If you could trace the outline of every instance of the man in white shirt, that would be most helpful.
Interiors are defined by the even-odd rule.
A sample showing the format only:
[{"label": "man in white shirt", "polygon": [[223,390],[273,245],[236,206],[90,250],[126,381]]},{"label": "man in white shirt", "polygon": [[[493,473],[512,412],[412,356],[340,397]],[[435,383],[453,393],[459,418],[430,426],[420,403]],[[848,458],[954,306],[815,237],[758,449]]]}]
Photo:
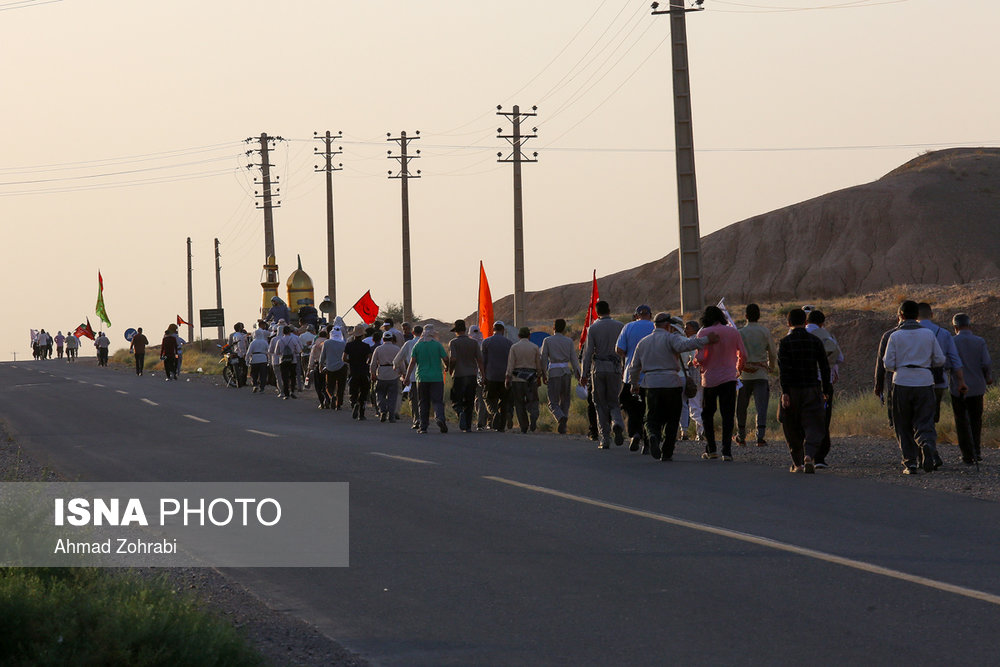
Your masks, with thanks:
[{"label": "man in white shirt", "polygon": [[893,372],[893,421],[902,456],[903,474],[912,475],[918,472],[919,466],[929,473],[935,469],[936,444],[934,376],[930,368],[944,366],[945,356],[932,331],[923,327],[916,321],[919,310],[916,302],[908,300],[900,304],[899,313],[900,327],[889,336],[884,357],[885,370]]}]

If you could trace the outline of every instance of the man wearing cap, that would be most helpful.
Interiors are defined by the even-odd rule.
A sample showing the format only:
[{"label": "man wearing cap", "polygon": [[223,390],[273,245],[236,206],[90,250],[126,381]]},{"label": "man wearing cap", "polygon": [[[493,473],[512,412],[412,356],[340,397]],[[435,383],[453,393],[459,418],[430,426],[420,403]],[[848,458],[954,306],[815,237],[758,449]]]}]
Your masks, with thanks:
[{"label": "man wearing cap", "polygon": [[485,398],[489,415],[490,427],[496,431],[503,432],[505,428],[510,408],[510,400],[509,393],[506,387],[506,371],[512,344],[505,334],[505,323],[499,320],[494,323],[493,330],[493,335],[483,341],[482,350],[485,373]]},{"label": "man wearing cap", "polygon": [[598,319],[589,326],[583,357],[581,383],[585,386],[589,383],[592,387],[594,402],[598,418],[599,448],[608,449],[613,436],[616,445],[621,446],[624,441],[624,422],[621,411],[619,398],[622,386],[621,359],[616,352],[616,343],[624,325],[610,317],[610,305],[605,301],[598,301],[595,306]]},{"label": "man wearing cap", "polygon": [[619,398],[626,419],[631,451],[638,451],[645,438],[644,424],[645,404],[645,392],[640,379],[636,384],[641,387],[638,392],[632,392],[629,387],[627,376],[630,363],[638,342],[655,331],[650,306],[644,304],[636,307],[633,321],[624,326],[616,342],[616,352],[623,360],[623,385]]},{"label": "man wearing cap", "polygon": [[390,331],[383,333],[382,344],[373,350],[371,358],[370,371],[371,380],[375,383],[375,391],[377,409],[381,423],[387,421],[394,423],[396,421],[397,397],[399,393],[399,377],[394,367],[394,360],[401,350],[395,343],[395,335]]},{"label": "man wearing cap", "polygon": [[506,387],[511,391],[511,401],[516,412],[521,432],[535,431],[539,414],[538,381],[546,381],[541,362],[540,351],[537,345],[530,341],[530,328],[521,326],[518,331],[518,341],[510,349],[505,377]]},{"label": "man wearing cap", "polygon": [[381,327],[383,334],[388,331],[392,332],[395,341],[404,341],[404,336],[403,332],[395,328],[393,320],[387,318],[382,322]]},{"label": "man wearing cap", "polygon": [[993,383],[991,360],[985,340],[973,334],[971,328],[971,319],[965,312],[954,315],[952,322],[956,332],[953,342],[961,359],[964,383],[968,389],[963,393],[960,389],[961,384],[956,377],[951,384],[951,401],[954,414],[957,437],[963,463],[969,465],[982,460],[981,451],[981,438],[983,407],[983,398],[988,385]]},{"label": "man wearing cap", "polygon": [[574,376],[578,381],[581,375],[580,367],[573,349],[573,341],[565,335],[566,321],[560,318],[555,320],[553,328],[554,333],[543,341],[541,348],[541,367],[547,372],[548,406],[558,425],[558,433],[565,434],[567,430],[567,425],[572,394],[571,381]]},{"label": "man wearing cap", "polygon": [[[412,350],[414,345],[418,342],[423,330],[422,326],[418,325],[413,328],[414,337],[404,342],[393,361],[394,367],[400,378],[404,378],[408,366],[412,357]],[[416,388],[408,385],[403,388],[408,395],[411,410],[412,420],[411,429],[419,429],[419,403]]]},{"label": "man wearing cap", "polygon": [[[671,315],[660,311],[653,320],[655,331],[638,342],[635,347],[627,372],[631,392],[636,395],[644,388],[646,392],[646,427],[649,439],[648,452],[655,460],[672,461],[682,407],[682,397],[686,379],[681,353],[701,349],[720,340],[717,334],[711,332],[705,337],[689,338],[682,334],[671,331],[673,324]],[[642,453],[648,453],[645,446]]]},{"label": "man wearing cap", "polygon": [[413,347],[411,358],[403,381],[416,380],[419,400],[419,415],[420,419],[418,433],[427,433],[430,411],[433,404],[437,424],[442,434],[448,432],[444,407],[444,370],[448,361],[448,352],[440,342],[436,340],[434,325],[428,324],[424,328],[419,340]]},{"label": "man wearing cap", "polygon": [[459,419],[459,427],[462,432],[471,432],[475,406],[477,375],[484,372],[483,359],[479,344],[468,335],[465,320],[456,320],[452,329],[456,336],[449,343],[449,351],[448,368],[453,380],[451,393],[454,407]]}]

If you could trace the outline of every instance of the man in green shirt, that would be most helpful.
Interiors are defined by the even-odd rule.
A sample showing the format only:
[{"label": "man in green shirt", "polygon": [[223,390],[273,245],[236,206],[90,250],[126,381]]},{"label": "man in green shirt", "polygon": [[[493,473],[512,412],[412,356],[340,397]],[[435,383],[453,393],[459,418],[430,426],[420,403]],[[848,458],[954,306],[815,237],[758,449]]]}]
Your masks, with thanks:
[{"label": "man in green shirt", "polygon": [[436,340],[434,326],[429,324],[424,328],[419,341],[413,346],[411,359],[405,374],[404,383],[408,383],[414,375],[417,383],[419,419],[418,433],[427,433],[431,402],[434,406],[436,421],[441,433],[447,433],[444,404],[444,372],[448,362],[448,353],[444,346]]},{"label": "man in green shirt", "polygon": [[746,308],[747,324],[739,330],[747,353],[747,360],[740,376],[742,384],[737,397],[737,428],[736,443],[741,446],[746,444],[746,431],[747,413],[751,396],[753,397],[757,413],[756,418],[756,446],[765,446],[767,411],[769,399],[769,385],[768,374],[774,370],[777,357],[772,337],[767,328],[759,324],[760,310],[758,304],[749,304]]}]

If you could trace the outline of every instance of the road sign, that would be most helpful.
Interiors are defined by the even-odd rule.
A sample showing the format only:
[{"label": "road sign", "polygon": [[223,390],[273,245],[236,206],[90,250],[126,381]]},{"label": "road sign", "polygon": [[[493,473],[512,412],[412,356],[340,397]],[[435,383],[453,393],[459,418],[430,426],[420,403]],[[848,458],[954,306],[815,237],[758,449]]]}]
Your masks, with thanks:
[{"label": "road sign", "polygon": [[205,328],[225,326],[224,313],[224,309],[218,308],[220,309],[202,309],[199,311],[200,317],[200,327]]}]

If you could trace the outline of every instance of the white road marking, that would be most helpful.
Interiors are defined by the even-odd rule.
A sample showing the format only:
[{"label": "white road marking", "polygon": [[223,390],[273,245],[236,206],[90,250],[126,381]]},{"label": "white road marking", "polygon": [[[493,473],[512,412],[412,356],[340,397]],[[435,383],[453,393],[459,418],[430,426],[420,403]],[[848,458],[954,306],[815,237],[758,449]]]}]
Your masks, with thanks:
[{"label": "white road marking", "polygon": [[78,380],[77,382],[83,384],[90,384],[86,381],[82,380]]},{"label": "white road marking", "polygon": [[147,398],[142,398],[141,401],[148,404],[149,405],[154,406],[158,406],[158,403],[155,402]]},{"label": "white road marking", "polygon": [[94,383],[94,386],[97,387],[104,388],[105,386],[105,385]]},{"label": "white road marking", "polygon": [[884,567],[746,533],[625,506],[494,476],[484,476],[489,480],[532,491],[640,517],[773,549],[848,567],[865,572],[892,578],[994,604],[1000,606],[1000,596],[915,575]]},{"label": "white road marking", "polygon": [[126,391],[120,390],[116,390],[117,393],[124,395],[128,395],[128,392]]},{"label": "white road marking", "polygon": [[198,422],[205,423],[210,423],[209,420],[205,419],[193,415],[187,414],[182,415],[187,418]]},{"label": "white road marking", "polygon": [[386,458],[421,464],[432,465],[439,465],[438,463],[431,461],[408,457],[388,454],[379,452],[370,452],[370,454]]},{"label": "white road marking", "polygon": [[264,436],[269,437],[280,437],[276,434],[262,431],[251,429],[246,429],[247,432]]}]

